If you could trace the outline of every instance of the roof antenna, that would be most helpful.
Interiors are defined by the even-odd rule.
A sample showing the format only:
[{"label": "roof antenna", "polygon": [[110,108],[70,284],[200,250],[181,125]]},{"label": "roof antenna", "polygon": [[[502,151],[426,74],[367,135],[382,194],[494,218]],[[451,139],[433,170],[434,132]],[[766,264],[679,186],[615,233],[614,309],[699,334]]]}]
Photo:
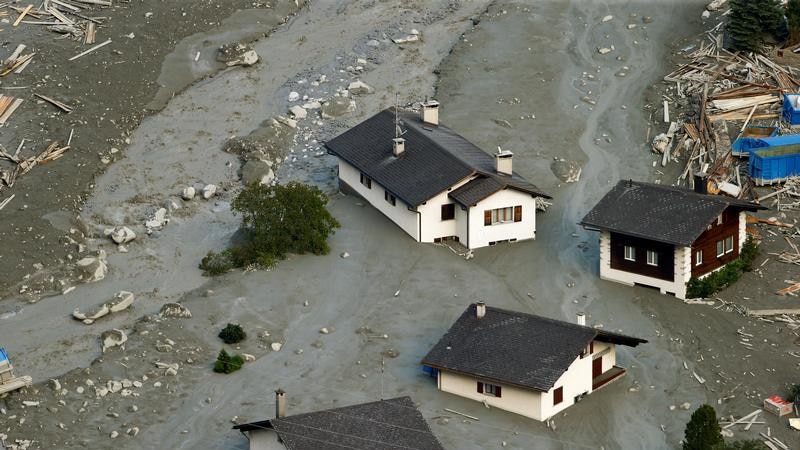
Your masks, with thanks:
[{"label": "roof antenna", "polygon": [[399,93],[396,93],[395,110],[394,109],[395,117],[395,139],[401,138],[405,131],[401,127],[401,123],[399,115]]}]

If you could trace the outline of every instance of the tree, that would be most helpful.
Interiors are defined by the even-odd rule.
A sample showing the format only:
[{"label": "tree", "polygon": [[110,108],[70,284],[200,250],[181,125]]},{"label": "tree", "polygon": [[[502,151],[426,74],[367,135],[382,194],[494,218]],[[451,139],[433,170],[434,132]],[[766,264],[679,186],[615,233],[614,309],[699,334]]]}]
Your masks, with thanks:
[{"label": "tree", "polygon": [[218,335],[226,344],[234,344],[240,342],[246,338],[246,334],[240,325],[228,323],[225,328],[222,329]]},{"label": "tree", "polygon": [[786,13],[790,35],[790,42],[793,44],[800,41],[800,0],[789,0],[786,6]]},{"label": "tree", "polygon": [[238,370],[244,365],[244,358],[240,355],[229,355],[223,348],[218,355],[218,357],[214,364],[213,371],[219,373],[223,373],[228,374]]},{"label": "tree", "polygon": [[730,0],[731,7],[726,28],[731,40],[731,47],[736,50],[755,52],[760,51],[766,37],[776,40],[782,39],[785,27],[784,12],[778,0]]},{"label": "tree", "polygon": [[704,404],[699,407],[692,415],[690,420],[687,424],[685,431],[685,436],[683,446],[683,450],[712,450],[724,448],[724,441],[721,435],[721,429],[717,420],[715,410],[710,405]]},{"label": "tree", "polygon": [[755,440],[745,440],[737,441],[725,447],[725,450],[769,450],[769,448],[761,441],[753,439]]},{"label": "tree", "polygon": [[256,182],[249,185],[237,196],[232,205],[234,211],[242,216],[242,225],[240,229],[244,233],[246,243],[219,253],[210,252],[202,261],[200,267],[208,274],[213,275],[226,272],[234,267],[242,267],[255,264],[264,267],[271,267],[279,260],[285,258],[288,253],[303,254],[307,252],[315,254],[326,254],[331,250],[326,239],[340,224],[325,207],[328,197],[317,188],[299,183],[293,182],[286,185],[265,186]]}]

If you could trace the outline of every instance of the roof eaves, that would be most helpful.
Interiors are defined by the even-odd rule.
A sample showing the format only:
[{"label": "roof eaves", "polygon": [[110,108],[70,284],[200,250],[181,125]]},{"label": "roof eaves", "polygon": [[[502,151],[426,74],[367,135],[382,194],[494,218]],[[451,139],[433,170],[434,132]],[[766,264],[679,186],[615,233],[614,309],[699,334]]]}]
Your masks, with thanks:
[{"label": "roof eaves", "polygon": [[447,367],[433,363],[427,362],[424,359],[420,364],[434,368],[438,370],[442,370],[489,381],[491,381],[527,390],[531,390],[541,392],[547,392],[555,383],[555,382],[547,388],[543,388],[530,385],[525,385],[504,379],[480,374],[478,373],[460,370]]},{"label": "roof eaves", "polygon": [[659,238],[639,233],[631,232],[589,222],[582,221],[578,224],[593,231],[608,231],[658,242],[673,245],[677,245],[685,247],[688,247],[692,245],[699,235],[695,237],[692,241],[687,243],[682,241]]}]

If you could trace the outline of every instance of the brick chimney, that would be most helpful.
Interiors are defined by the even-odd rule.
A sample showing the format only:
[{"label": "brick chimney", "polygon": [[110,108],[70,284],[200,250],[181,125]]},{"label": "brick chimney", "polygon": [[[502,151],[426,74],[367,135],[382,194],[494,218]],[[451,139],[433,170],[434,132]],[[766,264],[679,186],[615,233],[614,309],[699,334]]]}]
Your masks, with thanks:
[{"label": "brick chimney", "polygon": [[397,157],[401,155],[405,152],[405,139],[400,137],[393,139],[393,154],[396,158]]},{"label": "brick chimney", "polygon": [[495,154],[496,170],[498,174],[503,175],[511,176],[513,172],[513,152],[506,150],[500,150],[498,146],[498,153]]},{"label": "brick chimney", "polygon": [[438,126],[439,122],[438,114],[439,102],[434,100],[427,100],[422,103],[421,112],[421,118],[424,123],[431,125]]},{"label": "brick chimney", "polygon": [[275,390],[276,406],[276,418],[281,418],[285,417],[286,409],[286,401],[285,392],[281,389]]},{"label": "brick chimney", "polygon": [[483,318],[486,314],[486,307],[485,302],[479,300],[476,304],[476,317],[479,319]]}]

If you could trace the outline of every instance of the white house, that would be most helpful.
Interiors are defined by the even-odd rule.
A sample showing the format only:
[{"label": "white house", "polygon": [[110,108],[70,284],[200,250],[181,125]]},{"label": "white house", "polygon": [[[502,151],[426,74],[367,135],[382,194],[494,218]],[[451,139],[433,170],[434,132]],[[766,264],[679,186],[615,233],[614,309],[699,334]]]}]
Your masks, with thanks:
[{"label": "white house", "polygon": [[450,238],[469,248],[478,248],[502,242],[532,239],[536,237],[536,197],[552,198],[513,171],[513,153],[504,150],[492,156],[438,122],[438,103],[433,100],[423,103],[420,115],[390,107],[326,143],[327,151],[339,158],[339,179],[341,189],[362,197],[418,242],[439,242]]},{"label": "white house", "polygon": [[411,449],[416,450],[444,450],[437,438],[431,431],[426,421],[409,396],[290,416],[285,416],[286,402],[285,393],[279,389],[276,393],[276,417],[272,419],[242,424],[232,427],[247,436],[250,450],[332,450],[340,449],[377,450]]},{"label": "white house", "polygon": [[633,286],[637,284],[657,288],[663,294],[671,294],[684,300],[687,295],[687,284],[691,278],[701,279],[738,258],[741,246],[746,240],[746,211],[755,211],[767,208],[753,203],[721,195],[711,195],[705,192],[707,181],[700,175],[695,182],[697,191],[678,187],[624,180],[611,189],[580,223],[586,228],[600,232],[600,278]]},{"label": "white house", "polygon": [[438,389],[537,420],[544,421],[577,402],[584,396],[623,376],[626,370],[616,365],[616,345],[636,346],[648,341],[585,326],[585,315],[579,314],[577,324],[486,306],[482,301],[469,306],[421,362],[425,371],[436,378]]}]

